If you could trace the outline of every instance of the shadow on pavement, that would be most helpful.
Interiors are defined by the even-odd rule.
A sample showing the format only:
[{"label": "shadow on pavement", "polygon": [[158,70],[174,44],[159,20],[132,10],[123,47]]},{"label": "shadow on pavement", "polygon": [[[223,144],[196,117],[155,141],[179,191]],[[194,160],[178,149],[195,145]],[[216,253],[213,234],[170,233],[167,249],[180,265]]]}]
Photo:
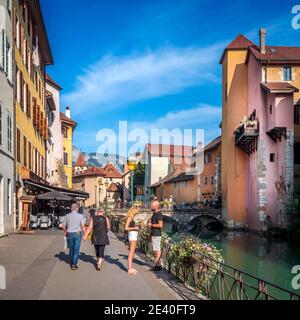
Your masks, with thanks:
[{"label": "shadow on pavement", "polygon": [[65,264],[70,264],[69,255],[68,255],[64,252],[60,252],[60,253],[55,255],[54,257],[60,260],[61,261],[67,263]]},{"label": "shadow on pavement", "polygon": [[107,263],[115,265],[119,267],[122,271],[127,272],[127,268],[121,263],[119,259],[115,259],[110,256],[106,255],[105,258],[104,258]]},{"label": "shadow on pavement", "polygon": [[[90,255],[86,255],[86,254],[81,252],[79,256],[79,260],[92,264],[96,269],[97,265],[95,257]],[[69,255],[64,252],[60,252],[60,253],[55,255],[55,258],[59,259],[61,261],[67,263],[65,264],[70,264],[70,262]]]},{"label": "shadow on pavement", "polygon": [[[150,267],[152,266],[151,264],[135,258],[133,259],[133,263],[137,264],[137,265]],[[125,260],[129,259],[128,258],[128,256],[123,254],[119,254],[119,256],[123,258]]]}]

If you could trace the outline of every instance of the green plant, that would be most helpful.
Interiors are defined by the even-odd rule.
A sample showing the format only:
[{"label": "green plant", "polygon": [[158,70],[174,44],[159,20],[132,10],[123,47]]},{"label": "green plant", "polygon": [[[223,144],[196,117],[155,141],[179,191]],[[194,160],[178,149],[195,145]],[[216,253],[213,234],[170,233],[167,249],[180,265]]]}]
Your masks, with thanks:
[{"label": "green plant", "polygon": [[193,238],[185,237],[177,243],[175,243],[171,246],[169,258],[169,262],[175,269],[176,275],[178,276],[181,270],[185,282],[190,281],[189,276],[194,275],[194,268],[197,264],[198,270],[197,275],[198,279],[194,280],[195,281],[194,286],[197,282],[197,290],[205,293],[207,285],[212,278],[217,272],[220,266],[224,261],[220,250],[216,249],[213,245],[202,243],[198,240]]}]

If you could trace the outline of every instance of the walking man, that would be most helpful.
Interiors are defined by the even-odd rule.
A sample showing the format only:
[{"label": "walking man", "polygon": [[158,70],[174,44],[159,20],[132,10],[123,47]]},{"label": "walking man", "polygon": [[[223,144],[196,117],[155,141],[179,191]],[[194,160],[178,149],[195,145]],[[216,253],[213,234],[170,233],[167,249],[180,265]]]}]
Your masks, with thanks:
[{"label": "walking man", "polygon": [[160,262],[161,258],[161,240],[163,225],[163,215],[160,210],[160,205],[159,201],[156,200],[151,203],[151,210],[153,213],[152,217],[148,224],[148,227],[151,228],[151,237],[153,250],[155,257],[155,265],[152,269],[152,271],[161,271],[162,267]]},{"label": "walking man", "polygon": [[71,270],[78,270],[78,262],[80,250],[82,235],[85,234],[86,228],[84,224],[84,216],[79,213],[79,204],[73,204],[71,208],[71,212],[64,217],[64,221],[62,227],[67,238],[70,260]]}]

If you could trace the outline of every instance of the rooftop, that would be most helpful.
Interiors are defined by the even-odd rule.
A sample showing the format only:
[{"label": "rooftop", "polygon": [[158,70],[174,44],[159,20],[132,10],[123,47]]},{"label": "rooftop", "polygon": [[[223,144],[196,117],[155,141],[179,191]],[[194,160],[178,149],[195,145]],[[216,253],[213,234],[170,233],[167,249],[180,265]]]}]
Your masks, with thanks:
[{"label": "rooftop", "polygon": [[261,86],[270,93],[288,93],[299,92],[299,89],[286,82],[272,82],[268,83],[261,83]]},{"label": "rooftop", "polygon": [[152,156],[164,157],[168,157],[172,158],[181,157],[181,158],[188,157],[192,154],[193,147],[191,146],[174,145],[158,144],[149,144],[148,143],[147,148],[149,152]]},{"label": "rooftop", "polygon": [[88,167],[88,166],[85,160],[85,157],[81,152],[78,157],[77,161],[75,165],[75,167]]},{"label": "rooftop", "polygon": [[73,120],[67,117],[64,113],[60,112],[60,119],[61,121],[66,123],[74,127],[78,124]]},{"label": "rooftop", "polygon": [[239,34],[225,49],[221,59],[221,64],[226,52],[229,50],[248,50],[248,54],[252,53],[256,59],[260,60],[262,63],[266,63],[281,64],[286,62],[291,63],[300,63],[300,47],[288,46],[266,46],[265,50],[265,54],[262,54],[259,46],[254,43],[242,34]]},{"label": "rooftop", "polygon": [[48,74],[46,74],[46,82],[53,86],[54,87],[58,90],[60,91],[63,89],[57,84],[58,83],[54,81],[52,77]]}]

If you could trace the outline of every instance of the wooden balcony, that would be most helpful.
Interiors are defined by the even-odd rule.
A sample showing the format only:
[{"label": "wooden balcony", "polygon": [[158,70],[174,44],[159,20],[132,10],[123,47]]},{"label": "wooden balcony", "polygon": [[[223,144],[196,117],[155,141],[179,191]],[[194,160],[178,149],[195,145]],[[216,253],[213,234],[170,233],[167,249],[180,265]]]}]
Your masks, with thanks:
[{"label": "wooden balcony", "polygon": [[30,180],[39,184],[49,185],[49,183],[44,179],[40,177],[31,171],[26,168],[22,167],[21,172],[21,179],[24,180]]},{"label": "wooden balcony", "polygon": [[239,147],[245,152],[249,155],[256,151],[257,149],[257,141],[259,134],[259,126],[258,121],[254,120],[256,121],[249,121],[241,124],[234,133],[235,135],[235,144]]},{"label": "wooden balcony", "polygon": [[283,140],[282,139],[282,137],[287,138],[287,129],[284,127],[274,127],[274,128],[268,131],[267,133],[271,139],[275,142]]}]

